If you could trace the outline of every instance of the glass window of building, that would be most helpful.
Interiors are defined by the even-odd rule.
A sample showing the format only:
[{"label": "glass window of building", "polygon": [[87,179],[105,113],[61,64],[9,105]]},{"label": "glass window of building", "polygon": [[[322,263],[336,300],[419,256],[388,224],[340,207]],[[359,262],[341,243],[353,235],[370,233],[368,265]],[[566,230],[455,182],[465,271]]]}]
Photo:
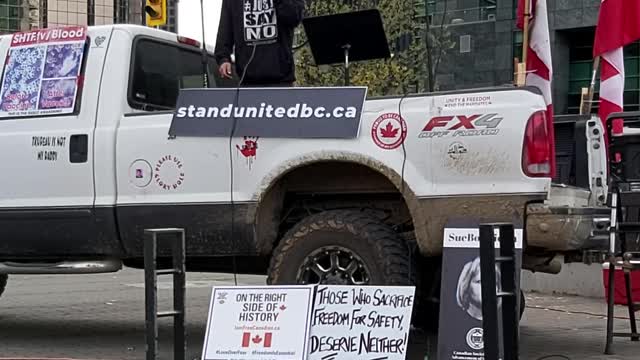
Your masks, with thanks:
[{"label": "glass window of building", "polygon": [[0,4],[0,33],[8,33],[17,31],[21,30],[21,21],[23,18],[24,11],[24,7],[23,0],[3,0]]}]

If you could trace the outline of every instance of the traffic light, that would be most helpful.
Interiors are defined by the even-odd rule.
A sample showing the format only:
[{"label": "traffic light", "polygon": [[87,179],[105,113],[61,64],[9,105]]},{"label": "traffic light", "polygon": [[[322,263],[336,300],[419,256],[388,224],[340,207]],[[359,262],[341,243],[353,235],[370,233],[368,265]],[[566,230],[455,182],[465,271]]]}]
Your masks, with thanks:
[{"label": "traffic light", "polygon": [[146,26],[161,26],[167,24],[167,0],[146,0],[145,13],[146,11]]}]

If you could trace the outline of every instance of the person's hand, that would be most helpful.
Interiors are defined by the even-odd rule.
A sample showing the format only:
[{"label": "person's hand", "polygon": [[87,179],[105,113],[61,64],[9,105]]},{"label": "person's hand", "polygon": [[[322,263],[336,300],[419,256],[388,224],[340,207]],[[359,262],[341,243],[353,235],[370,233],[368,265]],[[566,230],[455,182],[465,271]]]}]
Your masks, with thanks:
[{"label": "person's hand", "polygon": [[221,77],[224,78],[232,78],[232,66],[230,62],[224,62],[219,68],[219,72]]}]

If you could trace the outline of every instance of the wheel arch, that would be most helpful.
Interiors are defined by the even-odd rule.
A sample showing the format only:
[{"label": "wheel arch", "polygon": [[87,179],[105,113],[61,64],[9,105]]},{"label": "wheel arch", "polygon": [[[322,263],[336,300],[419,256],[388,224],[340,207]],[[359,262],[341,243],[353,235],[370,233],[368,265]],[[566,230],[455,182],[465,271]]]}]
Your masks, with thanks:
[{"label": "wheel arch", "polygon": [[[284,199],[288,189],[292,184],[290,179],[298,179],[308,174],[313,174],[319,167],[323,168],[332,167],[342,170],[341,175],[348,176],[344,171],[354,174],[368,173],[375,176],[367,179],[370,184],[382,186],[383,191],[388,190],[399,194],[409,213],[414,226],[415,235],[417,239],[426,237],[426,227],[424,221],[416,221],[420,209],[418,199],[414,192],[407,182],[398,172],[378,160],[357,153],[338,152],[329,154],[325,153],[313,154],[287,161],[280,166],[276,168],[265,177],[254,197],[255,206],[247,212],[248,220],[254,224],[254,234],[259,252],[264,255],[270,254],[277,242],[278,232]],[[335,180],[327,182],[326,190],[336,185]],[[293,180],[294,184],[298,180]]]}]

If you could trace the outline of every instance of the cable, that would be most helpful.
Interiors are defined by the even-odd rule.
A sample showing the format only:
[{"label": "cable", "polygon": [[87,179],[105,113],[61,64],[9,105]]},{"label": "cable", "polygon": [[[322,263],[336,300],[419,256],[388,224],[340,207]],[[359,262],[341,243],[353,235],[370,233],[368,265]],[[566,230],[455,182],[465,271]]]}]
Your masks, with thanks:
[{"label": "cable", "polygon": [[203,79],[203,84],[205,88],[210,88],[211,86],[210,82],[212,77],[209,72],[208,61],[208,55],[206,47],[205,31],[204,12],[204,6],[203,4],[204,0],[200,0],[201,15],[201,19],[202,29],[201,27],[202,35],[202,53]]},{"label": "cable", "polygon": [[[405,169],[407,157],[407,153],[405,143],[405,139],[402,139],[402,143],[401,144],[403,152],[403,159],[401,171],[401,197],[404,198],[404,179]],[[403,102],[407,96],[407,93],[404,93],[402,98],[400,99],[398,107],[398,113],[401,122],[404,121],[401,108]],[[402,134],[402,123],[401,125],[401,136],[407,136],[404,134]]]},{"label": "cable", "polygon": [[541,357],[535,360],[541,360],[553,358],[559,358],[568,360],[572,360],[570,358],[564,355],[548,355]]},{"label": "cable", "polygon": [[235,110],[238,106],[240,89],[246,75],[247,70],[254,58],[257,46],[257,44],[253,44],[253,48],[252,53],[244,69],[241,77],[236,88],[236,93],[234,101],[233,121],[229,139],[229,149],[230,171],[230,192],[231,214],[231,232],[233,250],[232,262],[234,277],[234,285],[238,286],[237,273],[237,256],[235,252],[236,248],[236,239],[234,235],[235,225],[234,227],[235,219],[235,206],[233,197],[234,189],[234,177],[233,154],[233,148],[232,143],[237,124],[237,119]]}]

